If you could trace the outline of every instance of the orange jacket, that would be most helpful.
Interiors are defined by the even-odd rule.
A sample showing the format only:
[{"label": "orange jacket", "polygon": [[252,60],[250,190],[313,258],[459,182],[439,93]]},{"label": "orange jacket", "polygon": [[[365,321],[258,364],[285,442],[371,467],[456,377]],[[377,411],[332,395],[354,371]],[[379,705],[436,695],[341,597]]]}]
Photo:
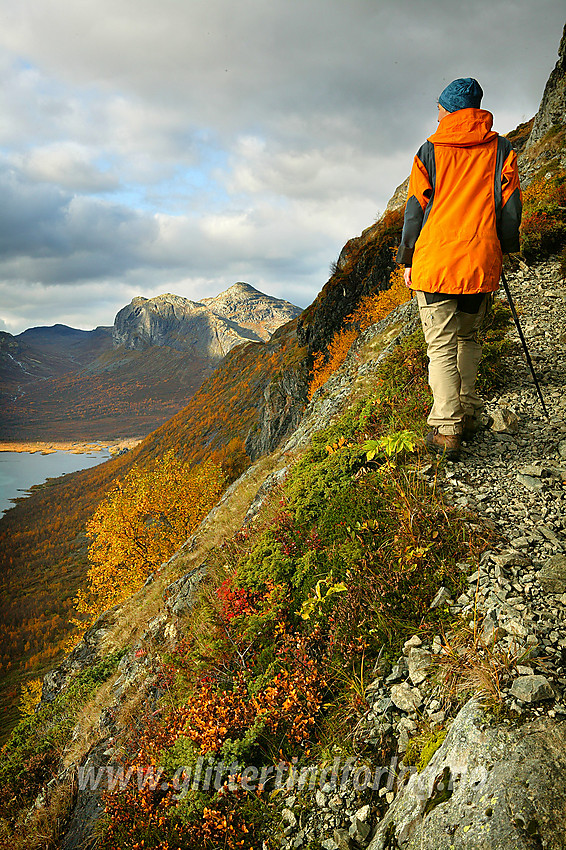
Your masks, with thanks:
[{"label": "orange jacket", "polygon": [[502,251],[510,252],[519,251],[519,228],[521,217],[521,196],[516,156],[509,141],[491,130],[493,115],[483,109],[469,108],[450,113],[442,119],[437,130],[420,149],[414,159],[410,180],[401,244],[396,260],[412,267],[412,288],[416,290],[457,294],[491,292],[498,288],[502,262]]}]

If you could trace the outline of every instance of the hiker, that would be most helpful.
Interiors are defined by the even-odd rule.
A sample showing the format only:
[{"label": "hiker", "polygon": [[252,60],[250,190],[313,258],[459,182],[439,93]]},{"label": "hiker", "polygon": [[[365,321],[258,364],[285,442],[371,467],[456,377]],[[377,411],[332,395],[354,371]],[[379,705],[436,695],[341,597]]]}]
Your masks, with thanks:
[{"label": "hiker", "polygon": [[462,437],[470,437],[479,425],[479,415],[483,406],[475,387],[482,350],[476,335],[491,302],[492,293],[498,289],[502,266],[502,252],[519,252],[519,228],[521,217],[521,197],[516,155],[509,141],[492,130],[493,114],[480,108],[483,91],[475,78],[460,78],[450,83],[438,97],[438,129],[416,153],[411,171],[401,244],[397,254],[397,261],[405,264],[404,278],[407,286],[415,291],[429,358],[429,382],[433,395],[433,405],[427,420],[432,429],[425,438],[428,450],[458,460]]}]

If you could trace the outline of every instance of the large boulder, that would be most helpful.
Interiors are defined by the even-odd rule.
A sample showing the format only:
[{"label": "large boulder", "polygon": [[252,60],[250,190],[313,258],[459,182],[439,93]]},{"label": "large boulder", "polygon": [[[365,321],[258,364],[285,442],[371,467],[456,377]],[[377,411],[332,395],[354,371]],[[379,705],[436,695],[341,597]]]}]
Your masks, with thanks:
[{"label": "large boulder", "polygon": [[471,700],[461,710],[455,719],[445,740],[421,774],[414,773],[378,825],[367,850],[383,850],[394,847],[400,850],[515,850],[564,850],[566,846],[566,723],[545,716],[520,724],[513,722],[493,722],[475,700]]}]

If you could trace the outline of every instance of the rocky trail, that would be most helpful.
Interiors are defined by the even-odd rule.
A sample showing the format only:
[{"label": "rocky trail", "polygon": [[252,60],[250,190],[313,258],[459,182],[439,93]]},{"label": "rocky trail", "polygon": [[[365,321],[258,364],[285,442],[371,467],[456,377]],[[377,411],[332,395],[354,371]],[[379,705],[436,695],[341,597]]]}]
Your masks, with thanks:
[{"label": "rocky trail", "polygon": [[[461,463],[447,465],[442,487],[449,499],[457,505],[470,509],[499,533],[505,542],[483,555],[481,569],[469,577],[470,590],[456,601],[452,611],[465,614],[472,611],[476,598],[480,610],[486,615],[485,632],[497,628],[510,647],[514,640],[540,649],[541,666],[531,665],[535,670],[550,672],[554,686],[562,695],[566,684],[566,292],[557,263],[547,263],[510,275],[510,283],[549,414],[548,421],[544,415],[514,327],[510,335],[516,342],[514,355],[507,358],[508,371],[502,393],[486,406],[494,424],[477,434],[473,442],[464,447]],[[528,704],[533,696],[516,681],[510,695],[523,694]],[[514,711],[521,711],[521,701],[513,701]]]}]

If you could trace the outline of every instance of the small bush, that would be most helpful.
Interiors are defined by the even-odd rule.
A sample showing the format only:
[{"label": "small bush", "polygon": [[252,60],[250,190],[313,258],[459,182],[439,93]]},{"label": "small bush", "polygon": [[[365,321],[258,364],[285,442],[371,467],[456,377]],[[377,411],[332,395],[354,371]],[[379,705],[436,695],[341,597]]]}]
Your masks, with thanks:
[{"label": "small bush", "polygon": [[523,253],[528,260],[545,257],[561,248],[566,242],[566,172],[549,166],[550,171],[545,167],[539,175],[532,181],[523,194],[523,218],[521,228],[521,245]]}]

